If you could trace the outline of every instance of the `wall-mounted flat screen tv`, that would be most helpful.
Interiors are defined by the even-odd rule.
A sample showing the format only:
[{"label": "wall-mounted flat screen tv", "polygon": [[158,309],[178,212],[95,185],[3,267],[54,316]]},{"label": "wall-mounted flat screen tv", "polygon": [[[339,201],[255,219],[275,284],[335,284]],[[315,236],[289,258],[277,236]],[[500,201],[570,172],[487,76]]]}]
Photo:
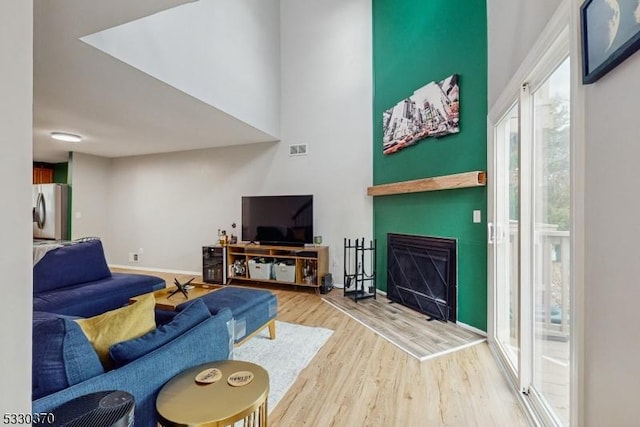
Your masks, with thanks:
[{"label": "wall-mounted flat screen tv", "polygon": [[242,197],[242,233],[241,237],[243,241],[275,245],[298,246],[313,243],[313,195],[282,195],[278,196],[248,196]]}]

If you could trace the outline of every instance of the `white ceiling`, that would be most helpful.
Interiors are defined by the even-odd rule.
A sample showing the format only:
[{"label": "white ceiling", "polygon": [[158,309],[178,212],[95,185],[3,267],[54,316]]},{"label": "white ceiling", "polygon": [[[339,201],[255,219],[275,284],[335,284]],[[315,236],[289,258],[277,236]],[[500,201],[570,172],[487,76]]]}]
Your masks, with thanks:
[{"label": "white ceiling", "polygon": [[[190,2],[186,0],[111,0],[107,2],[99,0],[34,0],[34,81],[33,156],[35,161],[56,163],[67,161],[69,150],[107,157],[118,157],[272,141],[274,137],[120,61],[81,41],[81,37]],[[84,141],[79,144],[60,142],[49,137],[51,131],[65,131],[81,135]]]}]

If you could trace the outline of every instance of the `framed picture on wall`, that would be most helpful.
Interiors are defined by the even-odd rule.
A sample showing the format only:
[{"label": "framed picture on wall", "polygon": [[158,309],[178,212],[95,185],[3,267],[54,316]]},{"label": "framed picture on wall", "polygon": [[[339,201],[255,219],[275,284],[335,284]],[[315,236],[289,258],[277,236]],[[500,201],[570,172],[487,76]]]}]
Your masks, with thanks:
[{"label": "framed picture on wall", "polygon": [[423,139],[430,137],[441,137],[459,132],[460,105],[459,94],[459,74],[453,74],[438,82],[431,82],[414,91],[413,95],[408,98],[402,100],[395,105],[383,112],[383,152],[386,156],[409,146],[414,145]]},{"label": "framed picture on wall", "polygon": [[640,2],[636,0],[586,0],[580,8],[582,40],[583,84],[589,84],[594,83],[630,56],[640,48]]}]

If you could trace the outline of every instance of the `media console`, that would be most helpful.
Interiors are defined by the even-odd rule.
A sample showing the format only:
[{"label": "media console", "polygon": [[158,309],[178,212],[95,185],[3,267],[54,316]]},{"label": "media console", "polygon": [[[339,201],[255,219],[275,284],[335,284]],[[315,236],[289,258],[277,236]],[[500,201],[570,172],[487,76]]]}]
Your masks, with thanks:
[{"label": "media console", "polygon": [[228,279],[233,280],[292,285],[319,288],[322,282],[322,278],[328,273],[328,265],[329,254],[327,246],[311,246],[299,247],[253,244],[241,243],[227,245],[227,251]]}]

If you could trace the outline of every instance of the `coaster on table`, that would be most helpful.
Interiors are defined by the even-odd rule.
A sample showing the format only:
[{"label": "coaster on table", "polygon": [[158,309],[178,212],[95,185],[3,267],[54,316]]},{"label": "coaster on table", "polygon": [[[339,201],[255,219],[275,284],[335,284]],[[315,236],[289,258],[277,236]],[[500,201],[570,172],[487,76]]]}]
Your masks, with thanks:
[{"label": "coaster on table", "polygon": [[195,382],[201,384],[210,384],[216,382],[222,378],[222,373],[220,369],[214,368],[208,368],[198,373],[195,378]]},{"label": "coaster on table", "polygon": [[230,375],[227,380],[228,384],[234,387],[240,387],[244,386],[248,384],[253,380],[254,376],[253,372],[247,371],[239,371]]}]

